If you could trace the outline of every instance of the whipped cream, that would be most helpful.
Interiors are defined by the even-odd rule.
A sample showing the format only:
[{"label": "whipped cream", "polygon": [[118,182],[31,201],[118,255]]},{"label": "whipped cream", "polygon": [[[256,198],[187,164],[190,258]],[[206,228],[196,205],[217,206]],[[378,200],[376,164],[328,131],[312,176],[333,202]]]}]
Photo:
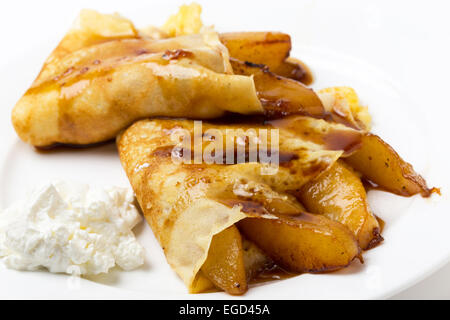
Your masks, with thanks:
[{"label": "whipped cream", "polygon": [[71,183],[59,182],[47,185],[33,192],[30,196],[0,212],[0,258],[8,268],[22,270],[35,270],[46,267],[50,272],[80,275],[93,275],[107,272],[116,264],[125,270],[132,270],[144,264],[144,251],[142,246],[138,243],[132,230],[142,219],[137,209],[133,204],[134,198],[132,191],[125,188],[103,188]]}]

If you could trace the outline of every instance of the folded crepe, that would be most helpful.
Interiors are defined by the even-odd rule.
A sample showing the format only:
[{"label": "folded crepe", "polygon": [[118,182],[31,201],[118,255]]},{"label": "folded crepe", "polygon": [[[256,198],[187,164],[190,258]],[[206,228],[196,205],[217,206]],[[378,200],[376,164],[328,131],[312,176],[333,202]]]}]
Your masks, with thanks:
[{"label": "folded crepe", "polygon": [[[195,129],[194,121],[157,119],[138,121],[117,137],[117,142],[120,158],[146,219],[163,249],[168,262],[185,283],[190,292],[197,292],[198,283],[206,281],[200,270],[205,262],[213,237],[242,220],[250,217],[284,222],[286,218],[279,215],[293,215],[291,222],[299,223],[309,234],[305,239],[323,238],[315,244],[306,241],[297,243],[296,253],[305,256],[294,271],[301,272],[313,272],[334,270],[347,265],[360,253],[353,235],[346,227],[322,216],[300,213],[302,207],[290,194],[321,174],[334,164],[338,158],[359,143],[362,134],[345,126],[307,117],[298,116],[266,124],[233,124],[203,123],[201,130]],[[213,156],[223,147],[223,155],[233,147],[231,154],[236,154],[235,146],[231,147],[214,138],[209,140],[211,133],[227,135],[230,129],[241,129],[246,132],[250,129],[279,129],[279,168],[274,171],[267,171],[270,164],[259,159],[251,161],[247,155],[242,163],[235,159],[227,164],[209,163],[195,163],[196,159],[191,155],[185,157],[187,150],[198,148],[197,144],[187,144],[187,148],[179,149],[177,132],[188,133],[191,137],[204,138],[200,144],[203,150],[211,150],[211,143],[215,143]],[[251,150],[250,139],[238,139],[249,156]],[[320,251],[335,246],[339,248],[324,254]],[[333,144],[337,140],[341,141],[339,146]],[[344,136],[348,139],[336,139]],[[221,160],[222,154],[215,160]]]},{"label": "folded crepe", "polygon": [[[149,31],[138,31],[129,20],[116,15],[104,15],[88,10],[83,10],[75,24],[46,61],[38,77],[12,110],[12,123],[21,140],[36,146],[43,147],[58,143],[69,144],[90,144],[114,138],[118,132],[138,119],[153,116],[196,118],[212,118],[221,116],[227,111],[245,114],[262,113],[262,106],[257,97],[253,80],[250,76],[233,75],[227,50],[220,42],[217,33],[207,28],[193,34],[175,33],[176,37],[164,38]],[[188,30],[195,33],[199,30]]]}]

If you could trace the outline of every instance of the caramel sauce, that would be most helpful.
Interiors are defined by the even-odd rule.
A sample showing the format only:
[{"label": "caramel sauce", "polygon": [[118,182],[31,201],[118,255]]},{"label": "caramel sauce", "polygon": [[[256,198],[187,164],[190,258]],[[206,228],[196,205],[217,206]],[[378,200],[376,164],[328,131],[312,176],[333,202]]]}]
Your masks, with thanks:
[{"label": "caramel sauce", "polygon": [[379,232],[382,233],[384,229],[385,225],[385,221],[376,215],[375,214],[375,218],[376,218],[378,222],[380,227]]},{"label": "caramel sauce", "polygon": [[296,223],[302,221],[306,222],[311,221],[314,217],[314,215],[303,211],[303,210],[293,204],[286,203],[285,205],[281,205],[278,203],[274,205],[257,195],[249,198],[238,197],[230,194],[228,198],[220,198],[215,200],[231,208],[237,206],[241,206],[241,211],[255,217],[268,214],[272,214],[281,218],[289,220]]},{"label": "caramel sauce", "polygon": [[307,118],[296,116],[283,117],[285,118],[266,121],[267,124],[275,128],[289,130],[295,132],[297,136],[307,141],[310,141],[318,144],[322,144],[326,150],[343,150],[345,155],[349,155],[360,148],[362,143],[362,135],[359,131],[347,129],[347,128],[341,130],[337,129],[333,129],[327,132],[315,131],[311,131],[303,126],[303,121],[307,121]]},{"label": "caramel sauce", "polygon": [[312,73],[309,67],[305,63],[300,60],[295,58],[289,57],[275,70],[272,71],[278,75],[298,81],[299,81],[306,85],[310,85],[314,82],[314,78]]},{"label": "caramel sauce", "polygon": [[250,214],[261,215],[268,214],[269,212],[261,203],[251,200],[243,200],[236,198],[230,198],[228,199],[218,199],[217,201],[231,208],[235,207],[236,206],[240,206],[243,213],[244,212]]},{"label": "caramel sauce", "polygon": [[163,59],[170,60],[175,60],[180,58],[191,57],[193,56],[193,53],[189,51],[181,49],[178,49],[174,50],[166,50],[162,57]]},{"label": "caramel sauce", "polygon": [[359,149],[362,145],[361,136],[360,132],[356,131],[346,131],[334,130],[324,135],[323,138],[324,143],[327,150],[344,150],[344,155],[348,155]]},{"label": "caramel sauce", "polygon": [[309,85],[313,83],[314,81],[314,77],[309,67],[302,61],[298,59],[290,57],[287,62],[288,64],[292,64],[295,66],[294,67],[291,71],[293,78],[305,84],[305,85]]},{"label": "caramel sauce", "polygon": [[[194,161],[194,153],[191,148],[191,150],[185,150],[181,148],[177,148],[173,145],[166,145],[168,146],[157,147],[151,154],[152,156],[160,158],[164,158],[173,157],[181,159],[184,157],[184,152],[187,151],[190,155],[190,162]],[[222,153],[222,163],[216,163],[222,165],[229,165],[245,163],[250,163],[250,152],[248,148],[245,149],[245,155],[244,159],[239,159],[237,155],[237,148],[234,148],[233,163],[227,158],[226,149]],[[299,156],[295,152],[282,151],[278,151],[279,157],[279,165],[284,166],[288,166],[291,161],[298,160]],[[257,157],[256,162],[261,163],[265,163],[260,157],[259,151],[256,153]],[[271,157],[273,151],[269,150],[262,150],[263,153],[267,154],[268,157]],[[212,156],[214,156],[214,152],[212,152]]]},{"label": "caramel sauce", "polygon": [[264,269],[250,280],[249,283],[252,284],[264,283],[270,281],[278,280],[282,280],[294,277],[300,275],[296,273],[292,273],[285,270],[281,267],[275,264],[273,264],[273,265]]},{"label": "caramel sauce", "polygon": [[306,115],[322,119],[325,115],[325,111],[321,101],[313,90],[305,86],[300,82],[280,76],[269,71],[267,67],[263,65],[240,61],[231,57],[230,62],[235,73],[248,76],[253,75],[256,90],[265,112],[265,117],[270,119],[279,118],[289,115],[294,114]]}]

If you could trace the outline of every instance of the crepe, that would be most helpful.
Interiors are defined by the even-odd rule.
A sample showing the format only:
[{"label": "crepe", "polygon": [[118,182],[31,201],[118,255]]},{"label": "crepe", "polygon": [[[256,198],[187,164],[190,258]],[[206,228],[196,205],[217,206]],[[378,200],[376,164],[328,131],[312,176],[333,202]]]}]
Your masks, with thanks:
[{"label": "crepe", "polygon": [[59,143],[68,144],[91,144],[114,138],[118,132],[138,119],[153,116],[181,117],[203,119],[218,117],[228,111],[246,114],[262,113],[262,107],[256,93],[252,76],[233,75],[227,50],[220,42],[217,34],[211,28],[202,28],[201,32],[162,39],[163,30],[158,36],[151,37],[157,32],[137,31],[130,21],[116,15],[104,15],[85,9],[72,28],[46,61],[38,77],[13,109],[12,120],[15,130],[22,140],[35,146],[44,147]]},{"label": "crepe", "polygon": [[[256,215],[261,218],[270,219],[277,219],[276,212],[293,210],[302,206],[288,193],[299,188],[324,172],[340,157],[360,140],[360,133],[344,126],[306,117],[297,116],[281,122],[276,121],[266,125],[255,123],[247,124],[233,124],[203,123],[201,131],[194,131],[194,121],[157,119],[138,121],[117,137],[117,142],[120,158],[145,217],[162,247],[168,262],[192,293],[198,277],[199,271],[205,261],[212,237],[245,218]],[[246,131],[250,128],[261,129],[279,128],[279,154],[280,164],[277,170],[267,173],[268,163],[264,163],[260,160],[252,162],[239,163],[235,160],[230,164],[202,163],[194,164],[195,157],[184,157],[192,163],[184,163],[179,161],[185,154],[178,149],[173,150],[178,141],[172,137],[177,132],[187,132],[193,137],[208,137],[212,131],[225,134],[227,130],[240,128]],[[330,220],[334,227],[321,231],[329,234],[335,232],[349,233],[348,229],[341,225]],[[329,142],[343,136],[348,136],[347,142],[336,148]],[[201,144],[204,151],[211,142],[203,140]],[[249,139],[243,140],[247,150],[251,150]],[[320,216],[312,216],[307,219],[327,219]],[[314,250],[309,250],[308,254],[314,259]],[[231,149],[224,143],[224,152]],[[264,210],[258,210],[256,203],[262,206]],[[196,144],[188,144],[191,148],[195,148]],[[353,235],[349,234],[349,240],[353,241]],[[300,132],[310,132],[302,136]]]}]

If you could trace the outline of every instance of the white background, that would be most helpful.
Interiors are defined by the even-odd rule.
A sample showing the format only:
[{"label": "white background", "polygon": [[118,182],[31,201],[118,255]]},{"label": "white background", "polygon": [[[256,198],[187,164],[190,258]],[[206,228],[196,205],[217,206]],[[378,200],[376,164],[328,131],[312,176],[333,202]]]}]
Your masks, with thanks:
[{"label": "white background", "polygon": [[[443,152],[432,162],[443,167],[448,161],[449,96],[450,72],[450,6],[448,1],[283,1],[196,1],[202,4],[205,24],[214,24],[219,31],[279,30],[293,35],[293,45],[311,46],[340,52],[370,63],[388,74],[408,92],[410,98],[422,107],[433,130],[434,139],[429,141],[430,146],[439,147]],[[168,15],[175,12],[182,1],[114,1],[86,0],[76,1],[16,1],[2,2],[0,9],[0,29],[1,35],[0,68],[13,60],[18,61],[22,56],[29,57],[34,46],[47,47],[49,53],[66,31],[81,8],[93,8],[105,12],[117,11],[135,21],[138,26],[162,24]],[[424,281],[394,297],[402,299],[450,298],[450,264]],[[448,176],[446,171],[440,175],[429,177],[434,185],[444,185]],[[41,65],[36,63],[36,69],[30,72],[30,82],[37,73]],[[0,99],[9,89],[0,88]],[[32,57],[38,61],[46,59],[44,55]],[[14,74],[0,74],[1,78],[14,77]],[[417,146],[425,151],[427,146]],[[146,19],[145,10],[150,18]]]}]

